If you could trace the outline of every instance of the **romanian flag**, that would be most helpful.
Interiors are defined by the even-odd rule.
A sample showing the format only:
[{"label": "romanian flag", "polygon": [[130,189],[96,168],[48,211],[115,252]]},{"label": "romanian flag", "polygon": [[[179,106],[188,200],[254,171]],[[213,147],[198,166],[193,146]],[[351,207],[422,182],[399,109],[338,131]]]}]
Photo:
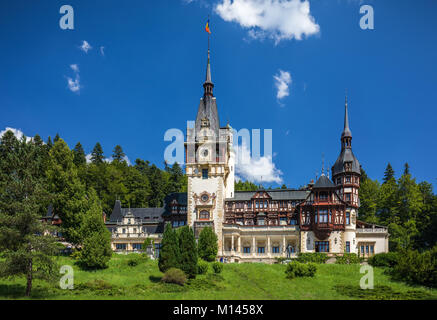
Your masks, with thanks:
[{"label": "romanian flag", "polygon": [[209,18],[208,20],[205,27],[205,31],[209,33],[210,35],[211,33],[209,26]]}]

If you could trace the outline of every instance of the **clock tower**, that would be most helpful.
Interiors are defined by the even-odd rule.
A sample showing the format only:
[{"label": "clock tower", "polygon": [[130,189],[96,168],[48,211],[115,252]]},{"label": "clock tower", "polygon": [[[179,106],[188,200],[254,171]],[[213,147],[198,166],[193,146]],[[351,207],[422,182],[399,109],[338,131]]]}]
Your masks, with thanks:
[{"label": "clock tower", "polygon": [[234,194],[234,182],[235,156],[232,148],[233,142],[232,128],[228,125],[220,128],[216,99],[213,94],[214,85],[211,79],[210,52],[208,47],[208,55],[205,81],[203,85],[204,91],[199,104],[196,120],[193,126],[187,128],[187,139],[185,143],[186,163],[186,172],[188,179],[187,202],[187,224],[192,227],[197,238],[202,228],[209,226],[217,233],[218,240],[219,255],[222,250],[222,227],[224,219],[224,203],[226,198],[232,198]]}]

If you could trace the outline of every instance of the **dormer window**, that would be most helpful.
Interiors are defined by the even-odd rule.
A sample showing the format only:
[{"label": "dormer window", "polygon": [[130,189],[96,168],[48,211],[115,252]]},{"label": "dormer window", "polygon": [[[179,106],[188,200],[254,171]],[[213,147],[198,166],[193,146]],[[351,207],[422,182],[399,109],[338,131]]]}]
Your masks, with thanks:
[{"label": "dormer window", "polygon": [[208,128],[210,126],[209,121],[207,118],[205,118],[201,120],[201,127],[204,128]]}]

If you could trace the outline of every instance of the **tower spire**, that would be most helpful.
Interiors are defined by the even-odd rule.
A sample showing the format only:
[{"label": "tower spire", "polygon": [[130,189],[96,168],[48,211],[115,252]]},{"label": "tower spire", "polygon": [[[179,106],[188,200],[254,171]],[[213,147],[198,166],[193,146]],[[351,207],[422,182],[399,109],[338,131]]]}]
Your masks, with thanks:
[{"label": "tower spire", "polygon": [[204,89],[204,96],[213,96],[213,90],[214,84],[212,83],[211,76],[210,57],[210,34],[208,34],[208,49],[207,62],[206,77],[205,81],[203,85]]},{"label": "tower spire", "polygon": [[346,93],[345,100],[345,105],[344,124],[344,129],[342,133],[341,140],[342,144],[342,148],[351,148],[352,133],[349,127],[348,108],[348,100],[347,95]]}]

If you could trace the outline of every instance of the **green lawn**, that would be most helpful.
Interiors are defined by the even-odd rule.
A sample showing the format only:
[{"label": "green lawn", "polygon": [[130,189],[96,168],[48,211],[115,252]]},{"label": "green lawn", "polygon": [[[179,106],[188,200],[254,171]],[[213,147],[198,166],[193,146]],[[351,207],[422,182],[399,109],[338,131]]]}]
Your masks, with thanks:
[{"label": "green lawn", "polygon": [[[207,299],[267,299],[271,300],[322,299],[437,299],[437,292],[426,288],[410,286],[404,283],[392,281],[389,276],[385,274],[383,269],[375,268],[375,290],[359,290],[359,282],[361,277],[359,265],[318,265],[318,270],[315,278],[301,278],[290,280],[285,278],[285,265],[247,264],[225,264],[223,272],[219,275],[212,274],[212,267],[206,275],[201,275],[184,286],[160,283],[162,274],[158,269],[156,261],[145,261],[134,267],[128,266],[129,255],[113,255],[108,269],[96,271],[84,271],[75,265],[73,259],[66,257],[59,257],[59,265],[72,265],[74,269],[74,290],[61,290],[58,283],[49,284],[35,279],[32,298],[37,299],[192,299],[196,300]],[[5,280],[0,279],[0,299],[24,299],[24,279]]]}]

